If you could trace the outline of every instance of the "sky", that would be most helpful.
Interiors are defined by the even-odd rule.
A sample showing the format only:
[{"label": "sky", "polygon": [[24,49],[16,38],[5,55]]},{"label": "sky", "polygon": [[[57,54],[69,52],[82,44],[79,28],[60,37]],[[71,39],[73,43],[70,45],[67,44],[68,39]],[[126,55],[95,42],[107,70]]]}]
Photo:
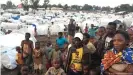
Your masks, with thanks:
[{"label": "sky", "polygon": [[[50,0],[50,4],[59,4],[59,3],[63,5],[67,4],[70,5],[82,5],[86,4],[91,5],[106,6],[108,6],[115,7],[121,4],[133,4],[133,0]],[[21,1],[19,0],[11,0],[15,5],[17,5],[21,3]],[[8,0],[0,0],[0,4],[5,3],[7,2],[5,1],[10,1]],[[41,0],[40,3],[41,5],[43,2],[43,0]]]}]

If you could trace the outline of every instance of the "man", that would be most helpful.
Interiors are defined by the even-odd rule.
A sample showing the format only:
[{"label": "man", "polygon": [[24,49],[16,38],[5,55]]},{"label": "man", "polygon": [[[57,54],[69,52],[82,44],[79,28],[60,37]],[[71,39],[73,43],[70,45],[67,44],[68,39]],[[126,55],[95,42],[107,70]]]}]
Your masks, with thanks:
[{"label": "man", "polygon": [[91,37],[95,37],[96,33],[96,31],[98,28],[98,26],[94,26],[94,24],[91,24],[91,28],[89,29],[89,33]]},{"label": "man", "polygon": [[116,30],[117,26],[116,23],[112,22],[109,22],[106,29],[106,34],[104,40],[105,38],[105,49],[107,50],[113,47],[112,44],[112,37],[113,39],[115,32],[116,34]]},{"label": "man", "polygon": [[74,20],[72,19],[70,19],[70,22],[68,26],[68,39],[70,44],[72,40],[72,36],[73,38],[75,34],[76,27],[74,23]]},{"label": "man", "polygon": [[[116,31],[116,23],[110,22],[109,22],[106,28],[106,33],[104,34],[105,35],[100,38],[99,39],[95,44],[97,53],[99,54],[97,55],[101,58],[103,58],[103,56],[106,51],[107,50],[111,49],[113,46],[113,44],[112,39]],[[100,32],[100,34],[101,34],[101,33]]]}]

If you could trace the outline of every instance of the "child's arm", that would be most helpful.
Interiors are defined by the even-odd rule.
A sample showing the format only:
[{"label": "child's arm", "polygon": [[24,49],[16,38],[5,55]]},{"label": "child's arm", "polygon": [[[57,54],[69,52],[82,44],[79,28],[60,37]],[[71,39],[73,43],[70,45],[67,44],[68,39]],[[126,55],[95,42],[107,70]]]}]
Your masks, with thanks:
[{"label": "child's arm", "polygon": [[50,70],[51,72],[51,68],[49,68],[47,72],[46,71],[45,75],[51,75]]}]

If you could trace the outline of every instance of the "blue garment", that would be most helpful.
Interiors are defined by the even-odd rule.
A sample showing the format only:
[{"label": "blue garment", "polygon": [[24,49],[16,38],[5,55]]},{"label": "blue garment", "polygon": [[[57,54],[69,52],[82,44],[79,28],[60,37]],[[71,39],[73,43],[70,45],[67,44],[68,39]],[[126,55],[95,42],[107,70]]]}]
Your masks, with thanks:
[{"label": "blue garment", "polygon": [[[127,49],[123,50],[121,59],[121,63],[126,64],[133,64],[133,50],[129,49],[131,48],[125,48]],[[114,49],[111,49],[112,52],[116,54],[119,52],[117,50],[113,48]],[[104,72],[104,67],[102,63],[101,64],[101,72]],[[106,54],[106,53],[105,52],[105,54]]]},{"label": "blue garment", "polygon": [[63,48],[66,43],[68,43],[67,39],[63,37],[59,38],[56,39],[56,44],[60,47],[58,48]]},{"label": "blue garment", "polygon": [[89,34],[91,37],[95,37],[96,36],[96,32],[98,28],[99,27],[94,27],[96,28],[91,28],[88,30]]}]

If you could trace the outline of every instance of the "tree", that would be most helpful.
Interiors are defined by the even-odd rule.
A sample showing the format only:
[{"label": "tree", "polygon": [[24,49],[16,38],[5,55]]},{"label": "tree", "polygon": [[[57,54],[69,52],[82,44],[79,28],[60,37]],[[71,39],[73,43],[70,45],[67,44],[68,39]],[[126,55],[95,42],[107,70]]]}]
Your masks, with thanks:
[{"label": "tree", "polygon": [[76,10],[80,10],[80,6],[76,5],[72,5],[71,8],[72,9]]},{"label": "tree", "polygon": [[49,2],[49,0],[44,0],[43,6],[46,10],[47,9]]},{"label": "tree", "polygon": [[111,7],[107,6],[108,7],[102,7],[101,11],[102,9],[102,11],[106,11],[110,12],[111,11]]},{"label": "tree", "polygon": [[93,7],[91,5],[85,4],[82,9],[83,10],[87,10],[88,11],[93,10]]},{"label": "tree", "polygon": [[69,7],[66,3],[64,6],[64,10],[67,10]]},{"label": "tree", "polygon": [[9,9],[13,7],[13,3],[11,1],[7,1],[6,6],[7,9]]},{"label": "tree", "polygon": [[30,0],[31,6],[33,9],[37,10],[38,6],[40,0]]},{"label": "tree", "polygon": [[64,7],[60,4],[58,4],[59,9],[60,8],[62,8]]},{"label": "tree", "polygon": [[24,10],[28,11],[29,9],[29,7],[28,2],[29,4],[28,0],[21,0],[22,4]]}]

